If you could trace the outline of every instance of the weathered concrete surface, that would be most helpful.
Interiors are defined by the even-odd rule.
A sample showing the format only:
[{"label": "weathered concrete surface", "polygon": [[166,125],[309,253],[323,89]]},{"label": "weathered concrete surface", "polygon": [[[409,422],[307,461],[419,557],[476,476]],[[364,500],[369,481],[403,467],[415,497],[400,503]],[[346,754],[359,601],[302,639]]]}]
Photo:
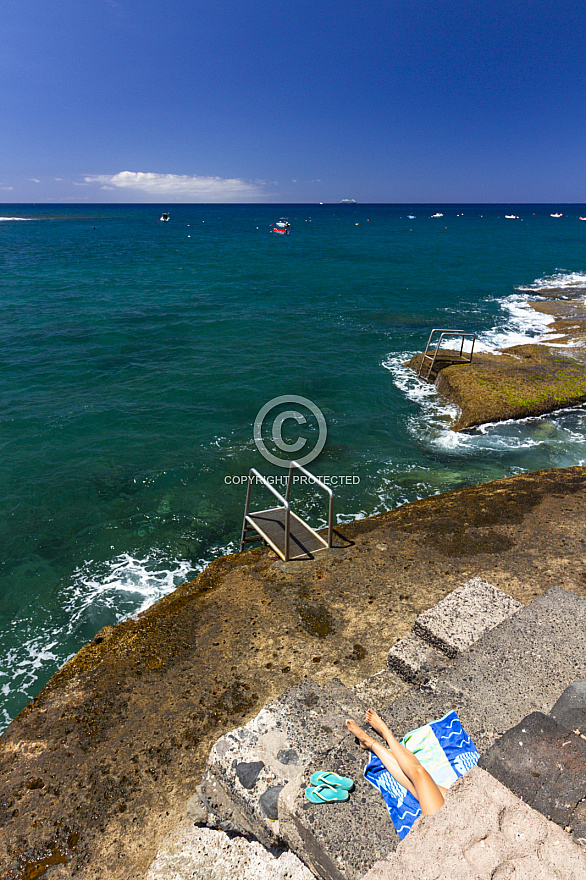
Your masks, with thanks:
[{"label": "weathered concrete surface", "polygon": [[550,715],[562,725],[571,730],[576,730],[586,736],[586,680],[580,680],[575,682],[565,690],[552,709]]},{"label": "weathered concrete surface", "polygon": [[389,858],[376,864],[361,880],[479,880],[586,880],[586,854],[557,826],[522,802],[485,771],[474,767],[448,790],[444,806],[433,815],[420,817],[407,836]]},{"label": "weathered concrete surface", "polygon": [[514,613],[521,608],[522,604],[483,579],[478,577],[469,580],[431,608],[416,617],[412,632],[450,657],[454,657],[471,647],[483,634],[509,618]]},{"label": "weathered concrete surface", "polygon": [[437,496],[342,528],[353,544],[346,549],[290,568],[276,567],[274,557],[265,549],[218,559],[194,582],[181,587],[137,619],[104,630],[69,662],[0,738],[0,876],[8,879],[29,877],[134,880],[145,873],[165,835],[183,819],[186,803],[199,782],[211,747],[222,734],[256,715],[261,707],[307,676],[322,682],[337,676],[349,686],[384,668],[389,646],[409,633],[415,617],[471,577],[479,575],[525,604],[555,583],[586,597],[586,472],[581,467],[514,477]]},{"label": "weathered concrete surface", "polygon": [[500,737],[486,754],[482,755],[479,765],[504,784],[526,803],[565,829],[586,846],[586,739],[561,725],[547,715],[534,711]]},{"label": "weathered concrete surface", "polygon": [[[586,600],[555,586],[485,634],[420,688],[413,687],[376,709],[398,738],[413,729],[454,709],[481,754],[489,749],[498,738],[532,712],[548,712],[568,685],[586,675]],[[347,804],[314,806],[305,800],[303,784],[284,789],[280,802],[280,831],[293,850],[324,880],[357,880],[381,857],[397,847],[398,839],[388,818],[383,824],[380,811],[384,801],[361,777],[367,758],[350,734],[325,754],[317,755],[305,775],[318,768],[334,766],[339,773],[357,780],[356,793]],[[581,762],[581,738],[567,730],[565,739],[548,743],[547,753],[556,768],[563,758],[556,759],[556,748],[573,737],[573,750],[568,752],[568,769],[582,768],[574,781],[563,771],[549,778],[546,794],[538,785],[535,806],[559,803],[551,818],[582,832],[581,810],[575,808],[585,781],[586,762]],[[510,772],[511,788],[519,794],[519,773],[523,773],[532,756],[531,745],[519,755],[520,771],[515,770],[514,761],[499,766],[499,779],[507,785]],[[510,734],[504,741],[511,742]]]},{"label": "weathered concrete surface", "polygon": [[480,577],[474,577],[459,587],[434,606],[416,617],[411,634],[391,647],[386,660],[389,668],[408,682],[423,684],[433,670],[437,671],[446,664],[445,656],[453,658],[468,648],[487,631],[500,623],[523,605]]},{"label": "weathered concrete surface", "polygon": [[[270,703],[244,727],[233,730],[219,739],[211,750],[203,790],[212,812],[231,821],[234,806],[245,823],[243,830],[250,831],[262,842],[269,846],[280,840],[278,808],[278,794],[291,781],[298,789],[303,770],[317,752],[328,751],[346,736],[344,721],[349,716],[360,717],[366,707],[350,690],[335,682],[324,688],[308,679],[290,689],[275,701]],[[399,692],[404,688],[403,682],[389,682],[389,688]]]}]

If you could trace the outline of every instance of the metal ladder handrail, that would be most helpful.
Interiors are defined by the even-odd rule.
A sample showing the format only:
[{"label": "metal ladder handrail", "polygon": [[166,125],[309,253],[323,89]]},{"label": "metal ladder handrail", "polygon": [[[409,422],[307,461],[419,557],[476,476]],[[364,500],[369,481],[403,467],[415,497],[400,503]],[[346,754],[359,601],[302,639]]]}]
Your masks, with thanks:
[{"label": "metal ladder handrail", "polygon": [[[253,479],[253,475],[267,488],[273,493],[282,504],[286,512],[285,517],[285,561],[287,561],[289,554],[290,516],[290,505],[288,498],[284,498],[255,468],[251,468],[249,474],[243,526],[240,550],[242,551],[244,542],[244,537],[246,529],[246,522],[248,517]],[[289,495],[289,486],[286,494]],[[278,553],[277,548],[273,547]]]},{"label": "metal ladder handrail", "polygon": [[[460,330],[453,330],[438,328],[433,328],[430,334],[425,351],[423,355],[419,370],[418,377],[422,378],[423,367],[426,359],[432,360],[425,379],[427,380],[432,373],[435,362],[443,340],[445,336],[459,336],[462,338],[459,356],[462,357],[465,338],[471,338],[472,342],[470,354],[470,363],[472,363],[472,359],[476,334]],[[428,353],[434,333],[441,333],[434,352],[433,359]]]},{"label": "metal ladder handrail", "polygon": [[[291,461],[286,496],[287,501],[290,493],[292,479],[293,469],[296,468],[308,476],[310,480],[324,490],[329,496],[328,521],[328,538],[327,547],[331,550],[333,539],[333,509],[334,495],[333,490],[312,474],[306,469],[295,461]],[[306,526],[321,540],[324,540],[310,526]]]},{"label": "metal ladder handrail", "polygon": [[[290,537],[290,520],[291,514],[289,498],[291,490],[294,468],[302,471],[310,480],[321,488],[329,495],[328,518],[328,542],[310,526],[294,514],[292,515],[327,548],[331,548],[333,544],[333,509],[334,495],[333,490],[295,461],[291,461],[285,497],[283,497],[267,479],[261,475],[256,468],[251,468],[249,473],[240,549],[242,551],[246,540],[247,522],[280,556],[284,556],[284,561],[288,561],[289,557]],[[281,503],[285,512],[285,543],[284,554],[262,533],[249,515],[253,478],[259,480]]]}]

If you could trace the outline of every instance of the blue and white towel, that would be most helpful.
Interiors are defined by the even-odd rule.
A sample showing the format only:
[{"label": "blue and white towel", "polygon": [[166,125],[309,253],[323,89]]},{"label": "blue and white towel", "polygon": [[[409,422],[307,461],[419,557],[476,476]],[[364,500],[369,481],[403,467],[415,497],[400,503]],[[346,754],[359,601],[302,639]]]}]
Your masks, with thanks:
[{"label": "blue and white towel", "polygon": [[[468,735],[464,730],[455,711],[451,711],[442,718],[425,725],[406,734],[401,743],[415,755],[437,784],[447,788],[459,777],[476,764],[479,758],[479,753]],[[417,818],[421,815],[421,808],[418,800],[391,775],[377,756],[371,753],[370,760],[364,772],[365,778],[381,792],[398,835],[402,839],[406,836]]]}]

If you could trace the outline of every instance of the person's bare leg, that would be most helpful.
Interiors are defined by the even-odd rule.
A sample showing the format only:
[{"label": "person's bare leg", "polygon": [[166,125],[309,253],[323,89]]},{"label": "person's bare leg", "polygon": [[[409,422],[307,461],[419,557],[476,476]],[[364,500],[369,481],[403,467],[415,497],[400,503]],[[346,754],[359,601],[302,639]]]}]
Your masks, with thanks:
[{"label": "person's bare leg", "polygon": [[443,805],[447,789],[442,786],[438,786],[430,775],[411,751],[398,742],[386,724],[374,710],[370,709],[366,713],[366,718],[371,727],[384,738],[404,774],[410,779],[417,789],[417,796],[424,814],[433,813]]},{"label": "person's bare leg", "polygon": [[412,795],[417,798],[417,793],[415,787],[412,782],[403,772],[399,764],[390,751],[367,734],[353,721],[353,720],[349,719],[345,723],[349,731],[358,739],[361,746],[364,750],[371,751],[379,758],[385,767],[398,782],[411,792]]},{"label": "person's bare leg", "polygon": [[[385,737],[389,746],[389,750],[379,744],[358,727],[354,722],[347,720],[346,724],[349,730],[358,738],[362,748],[369,749],[377,755],[383,764],[395,778],[417,798],[424,814],[433,814],[443,805],[445,797],[445,789],[441,790],[430,775],[412,753],[398,742],[390,730],[373,710],[368,710],[367,718],[375,730]],[[401,771],[399,777],[396,773],[397,769]],[[394,763],[389,760],[389,756],[394,759]]]}]

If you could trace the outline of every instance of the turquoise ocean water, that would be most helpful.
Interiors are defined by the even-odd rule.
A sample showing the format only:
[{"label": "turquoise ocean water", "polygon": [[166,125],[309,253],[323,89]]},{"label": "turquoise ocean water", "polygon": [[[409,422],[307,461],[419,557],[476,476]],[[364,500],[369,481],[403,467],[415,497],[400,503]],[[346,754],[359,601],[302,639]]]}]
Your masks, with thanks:
[{"label": "turquoise ocean water", "polygon": [[[336,507],[341,523],[435,493],[528,470],[585,463],[586,407],[456,435],[448,429],[450,411],[430,386],[422,385],[401,363],[424,346],[431,327],[454,327],[479,334],[479,346],[492,347],[535,339],[547,333],[546,319],[526,307],[527,301],[561,287],[570,297],[586,295],[586,206],[410,205],[172,205],[169,223],[158,222],[163,206],[135,205],[58,206],[0,205],[0,505],[0,720],[5,726],[59,667],[101,628],[142,610],[201,569],[213,557],[238,548],[245,491],[239,481],[252,465],[273,476],[285,473],[262,458],[253,440],[253,423],[262,406],[276,397],[295,394],[311,400],[324,414],[328,434],[322,454],[308,466],[315,474],[350,478],[336,491]],[[299,506],[316,526],[324,523],[324,509],[316,492],[299,489]],[[311,442],[317,429],[308,410],[306,424],[285,423],[283,437]],[[284,215],[291,221],[289,236],[271,235],[271,225]]]}]

